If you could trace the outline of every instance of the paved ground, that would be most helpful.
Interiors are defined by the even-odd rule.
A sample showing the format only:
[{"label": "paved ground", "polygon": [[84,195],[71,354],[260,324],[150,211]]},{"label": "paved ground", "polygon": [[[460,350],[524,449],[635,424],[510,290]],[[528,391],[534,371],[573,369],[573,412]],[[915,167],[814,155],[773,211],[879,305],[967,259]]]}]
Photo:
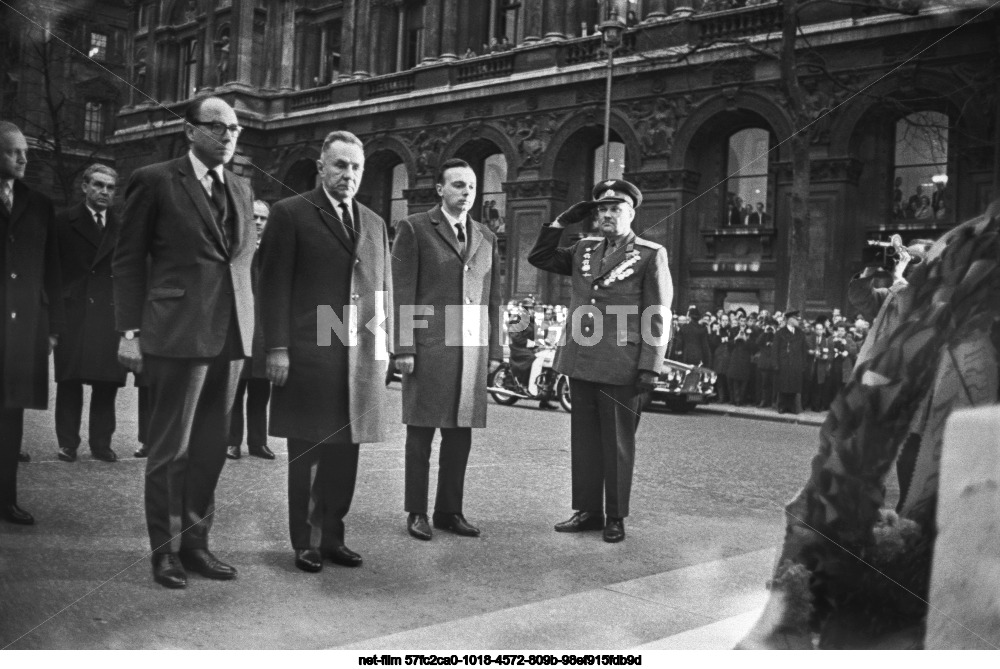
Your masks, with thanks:
[{"label": "paved ground", "polygon": [[[220,583],[193,577],[186,591],[168,591],[151,582],[142,509],[142,462],[131,458],[135,391],[129,388],[119,397],[120,422],[114,445],[123,461],[112,465],[83,458],[72,465],[56,461],[51,413],[29,412],[27,434],[33,462],[22,466],[20,501],[39,519],[35,528],[0,524],[0,648],[539,648],[730,647],[762,601],[764,583],[783,532],[781,507],[804,481],[809,460],[815,451],[818,416],[784,417],[814,424],[748,420],[723,406],[682,415],[648,412],[640,428],[633,505],[624,544],[604,545],[598,534],[561,535],[551,525],[569,515],[568,413],[525,406],[490,406],[490,428],[476,432],[466,489],[466,516],[485,531],[479,540],[438,533],[431,543],[417,542],[406,536],[402,509],[403,427],[398,425],[387,443],[363,447],[355,505],[348,519],[348,545],[365,556],[365,566],[351,570],[328,564],[320,575],[296,571],[287,539],[284,442],[272,439],[277,462],[247,458],[227,464],[218,491],[219,508],[211,548],[241,570],[236,582]],[[399,392],[388,391],[397,416]]]}]

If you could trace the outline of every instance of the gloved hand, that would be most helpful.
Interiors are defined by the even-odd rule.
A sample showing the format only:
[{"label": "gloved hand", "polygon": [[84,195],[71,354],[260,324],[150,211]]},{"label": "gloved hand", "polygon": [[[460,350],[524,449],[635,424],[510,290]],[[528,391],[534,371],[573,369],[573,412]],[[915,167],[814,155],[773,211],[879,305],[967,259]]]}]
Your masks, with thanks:
[{"label": "gloved hand", "polygon": [[570,225],[581,222],[589,218],[598,205],[592,201],[582,201],[576,203],[557,217],[556,221],[563,225]]},{"label": "gloved hand", "polygon": [[635,385],[640,392],[644,393],[652,391],[655,387],[656,382],[658,378],[658,375],[650,371],[642,370],[640,373]]}]

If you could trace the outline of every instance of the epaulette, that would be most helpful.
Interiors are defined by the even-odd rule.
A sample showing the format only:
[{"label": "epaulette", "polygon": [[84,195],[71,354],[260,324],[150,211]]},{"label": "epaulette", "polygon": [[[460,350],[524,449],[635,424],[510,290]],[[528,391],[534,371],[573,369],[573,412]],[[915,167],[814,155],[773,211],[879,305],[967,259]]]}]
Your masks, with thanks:
[{"label": "epaulette", "polygon": [[634,240],[635,244],[649,248],[653,249],[657,249],[664,248],[661,244],[656,243],[642,238],[636,237]]}]

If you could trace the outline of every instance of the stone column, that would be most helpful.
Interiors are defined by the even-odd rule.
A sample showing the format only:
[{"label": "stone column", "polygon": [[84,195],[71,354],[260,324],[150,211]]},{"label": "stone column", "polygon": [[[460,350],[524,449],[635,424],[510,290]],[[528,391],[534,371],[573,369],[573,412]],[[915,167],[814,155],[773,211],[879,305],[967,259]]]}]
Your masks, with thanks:
[{"label": "stone column", "polygon": [[344,43],[342,47],[341,64],[341,72],[346,73],[354,71],[355,55],[355,50],[359,44],[366,40],[357,37],[356,26],[355,10],[357,3],[353,0],[345,0],[342,13],[342,22],[343,28],[342,35],[348,35],[352,36],[352,40],[350,44]]},{"label": "stone column", "polygon": [[458,32],[459,15],[458,0],[442,0],[443,6],[443,11],[441,25],[441,51],[440,60],[456,60],[458,57]]},{"label": "stone column", "polygon": [[254,12],[255,0],[233,0],[231,12],[232,19],[230,33],[230,80],[244,87],[252,87],[253,81],[253,48]]},{"label": "stone column", "polygon": [[370,2],[356,3],[356,23],[354,35],[364,37],[360,39],[353,39],[353,48],[355,55],[353,74],[356,77],[368,77],[371,73],[370,59],[373,54],[374,33],[370,31]]},{"label": "stone column", "polygon": [[295,38],[296,32],[295,9],[294,3],[288,3],[280,0],[276,4],[281,5],[282,11],[279,23],[280,27],[280,64],[277,85],[281,91],[294,91],[295,51]]},{"label": "stone column", "polygon": [[[544,25],[544,40],[560,40],[566,38],[565,25],[567,13],[566,3],[561,0],[546,0],[545,6]],[[572,31],[569,35],[573,35]]]},{"label": "stone column", "polygon": [[[507,278],[506,293],[509,299],[524,297],[530,294],[541,297],[542,302],[568,304],[569,292],[568,279],[539,270],[529,264],[527,257],[537,238],[538,232],[542,225],[553,220],[565,207],[568,188],[566,183],[555,179],[505,181],[502,188],[507,195],[506,218],[506,274]],[[578,231],[570,230],[566,235],[571,235]]]},{"label": "stone column", "polygon": [[526,44],[537,42],[541,39],[543,28],[542,2],[539,0],[535,0],[531,2],[526,2],[522,4],[524,27],[524,38],[523,43]]},{"label": "stone column", "polygon": [[214,3],[208,3],[204,28],[204,38],[202,42],[202,53],[201,62],[203,70],[203,74],[200,80],[199,92],[209,90],[226,82],[219,81],[216,65],[215,51],[216,47],[215,42],[215,18]]},{"label": "stone column", "polygon": [[420,63],[429,63],[437,61],[440,55],[441,33],[441,0],[427,0],[424,8],[423,25],[423,57]]},{"label": "stone column", "polygon": [[[688,16],[694,13],[693,0],[674,0],[674,5],[673,9],[670,13],[670,17],[675,18],[680,18]],[[659,2],[654,2],[654,4],[667,4],[662,0]]]}]

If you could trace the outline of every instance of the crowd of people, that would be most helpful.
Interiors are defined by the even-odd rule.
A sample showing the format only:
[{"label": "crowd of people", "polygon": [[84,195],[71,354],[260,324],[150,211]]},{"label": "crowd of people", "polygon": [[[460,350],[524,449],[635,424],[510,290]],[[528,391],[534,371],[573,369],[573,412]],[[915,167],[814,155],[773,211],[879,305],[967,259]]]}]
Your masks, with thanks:
[{"label": "crowd of people", "polygon": [[[741,307],[728,311],[720,309],[714,313],[704,312],[691,305],[686,313],[676,314],[668,358],[685,363],[709,367],[717,373],[717,394],[719,401],[740,406],[755,406],[797,413],[803,409],[823,412],[850,376],[859,349],[869,329],[869,321],[860,314],[849,321],[838,308],[805,321],[798,311],[747,311]],[[782,394],[799,395],[798,401],[780,402]]]}]

